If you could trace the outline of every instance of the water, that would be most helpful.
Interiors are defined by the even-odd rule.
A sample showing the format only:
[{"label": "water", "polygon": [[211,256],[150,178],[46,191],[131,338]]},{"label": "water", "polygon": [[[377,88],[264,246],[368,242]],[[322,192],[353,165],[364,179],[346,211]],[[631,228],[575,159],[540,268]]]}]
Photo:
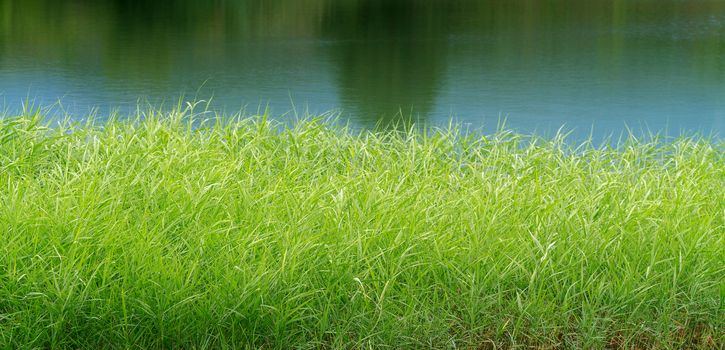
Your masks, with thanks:
[{"label": "water", "polygon": [[368,127],[394,120],[399,112],[425,124],[446,124],[451,118],[472,127],[492,131],[503,117],[509,126],[522,131],[547,133],[563,125],[581,135],[619,133],[627,127],[678,134],[681,130],[721,134],[725,128],[725,0],[496,0],[492,1],[456,0],[179,0],[172,2],[135,0],[0,0],[0,96],[7,111],[18,111],[27,97],[44,106],[61,100],[64,110],[80,116],[95,108],[102,114],[114,109],[134,110],[139,101],[172,104],[181,96],[213,99],[214,109],[230,112],[269,107],[274,115],[282,115],[291,110],[317,112],[336,111],[355,126]]}]

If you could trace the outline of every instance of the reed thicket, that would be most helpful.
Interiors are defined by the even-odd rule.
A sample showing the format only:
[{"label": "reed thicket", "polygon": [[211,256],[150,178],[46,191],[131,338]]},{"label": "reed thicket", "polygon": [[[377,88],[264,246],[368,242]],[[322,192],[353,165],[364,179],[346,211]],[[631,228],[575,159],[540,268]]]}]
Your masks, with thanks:
[{"label": "reed thicket", "polygon": [[185,111],[147,113],[144,117],[98,123],[47,125],[40,113],[3,118],[0,127],[0,348],[381,348],[505,348],[530,346],[552,348],[723,348],[725,324],[725,163],[722,142],[715,138],[630,138],[598,147],[589,142],[571,144],[560,136],[543,139],[506,131],[484,136],[451,128],[431,130],[356,131],[313,117],[285,127],[263,117],[202,119]]}]

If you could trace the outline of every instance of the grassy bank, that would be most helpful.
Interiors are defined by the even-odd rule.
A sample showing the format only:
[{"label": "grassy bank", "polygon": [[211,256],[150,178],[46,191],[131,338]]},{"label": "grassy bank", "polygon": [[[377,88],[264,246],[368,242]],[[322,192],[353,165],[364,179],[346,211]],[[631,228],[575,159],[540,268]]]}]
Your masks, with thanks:
[{"label": "grassy bank", "polygon": [[488,136],[464,136],[454,130],[398,132],[354,132],[313,119],[284,130],[260,118],[224,123],[197,123],[193,129],[180,112],[138,121],[46,128],[37,117],[5,118],[0,128],[0,348],[218,348],[222,347],[307,348],[429,347],[444,348],[558,347],[563,348],[722,348],[725,325],[725,163],[722,141],[693,138],[659,141],[628,140],[616,147],[571,146],[556,138],[535,141],[508,131]]}]

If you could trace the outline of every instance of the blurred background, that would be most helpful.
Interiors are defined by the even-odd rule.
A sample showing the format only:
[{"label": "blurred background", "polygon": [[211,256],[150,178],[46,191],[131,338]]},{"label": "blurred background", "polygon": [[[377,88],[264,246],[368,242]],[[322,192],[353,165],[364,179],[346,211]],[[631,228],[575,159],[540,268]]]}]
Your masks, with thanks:
[{"label": "blurred background", "polygon": [[354,126],[368,127],[405,117],[424,124],[440,125],[452,120],[486,131],[494,130],[504,117],[508,126],[524,132],[548,132],[564,125],[576,133],[602,135],[621,132],[626,126],[676,134],[682,131],[722,133],[725,120],[725,1],[715,0],[299,0],[180,0],[172,1],[115,0],[0,0],[0,102],[8,114],[18,112],[26,99],[45,106],[61,101],[63,110],[80,118],[94,110],[103,117],[112,110],[133,111],[139,102],[174,105],[182,95],[189,99],[213,99],[212,108],[229,113],[269,108],[279,118],[288,118],[290,109],[315,113],[335,111]]}]

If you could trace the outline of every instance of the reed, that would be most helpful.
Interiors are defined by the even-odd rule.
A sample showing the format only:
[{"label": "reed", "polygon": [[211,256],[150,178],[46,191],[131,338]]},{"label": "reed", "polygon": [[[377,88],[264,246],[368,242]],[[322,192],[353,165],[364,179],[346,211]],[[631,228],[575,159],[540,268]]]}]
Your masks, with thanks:
[{"label": "reed", "polygon": [[356,131],[320,118],[308,118],[284,127],[263,116],[205,119],[185,109],[95,123],[60,123],[52,125],[38,112],[0,119],[0,348],[460,348],[723,348],[725,324],[725,144],[717,138],[690,137],[637,139],[633,136],[601,146],[588,142],[571,144],[561,135],[543,139],[504,130],[488,136],[462,132],[455,127],[431,130]]}]

